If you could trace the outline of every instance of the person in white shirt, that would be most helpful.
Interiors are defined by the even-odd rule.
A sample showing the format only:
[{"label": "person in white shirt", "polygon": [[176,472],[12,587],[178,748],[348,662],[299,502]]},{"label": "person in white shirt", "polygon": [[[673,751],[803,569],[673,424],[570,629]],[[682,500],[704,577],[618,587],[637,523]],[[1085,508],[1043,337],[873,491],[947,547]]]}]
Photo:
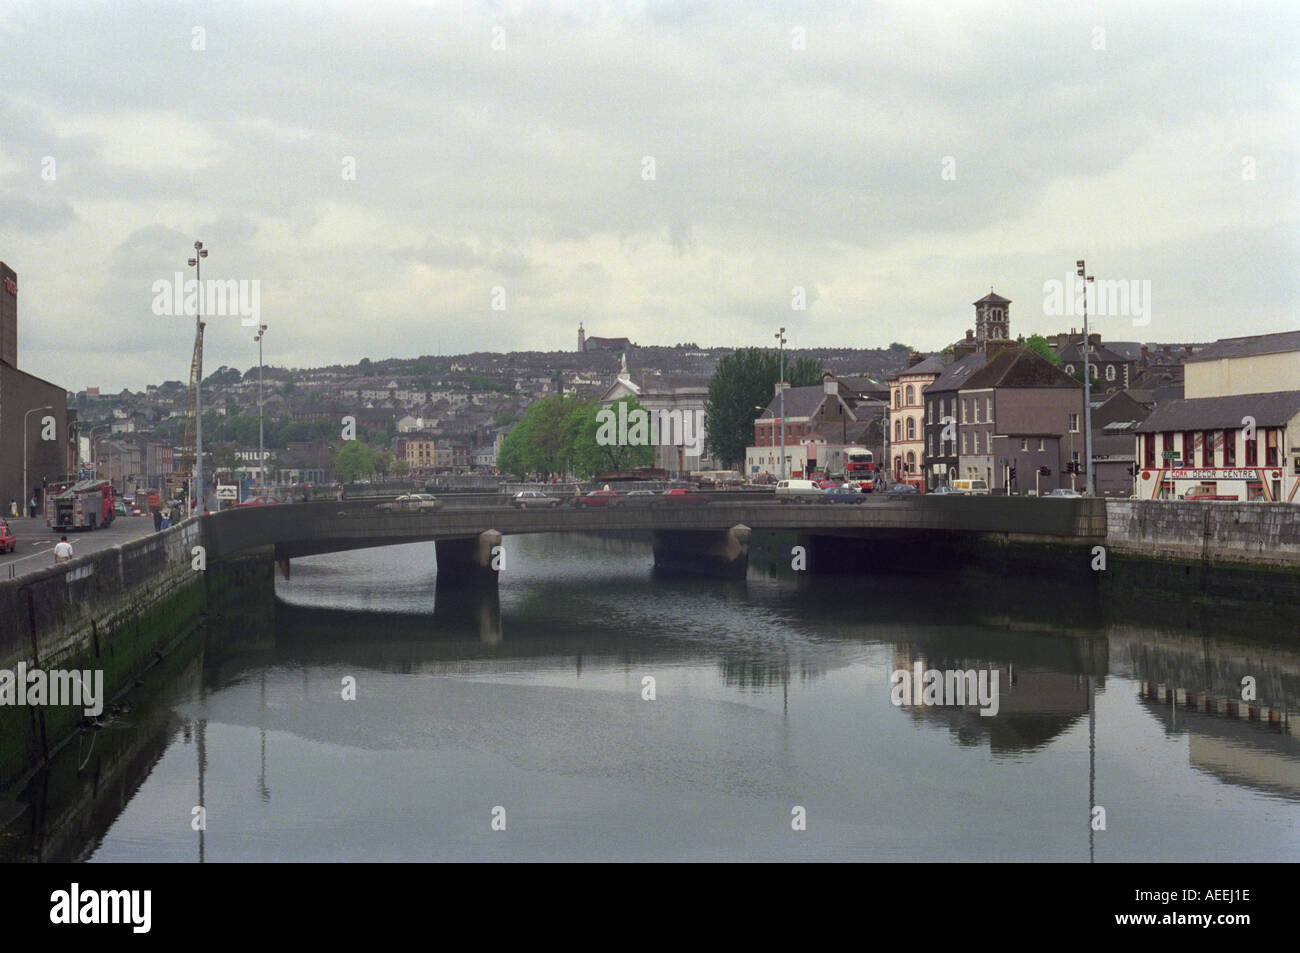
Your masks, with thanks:
[{"label": "person in white shirt", "polygon": [[59,563],[69,561],[73,558],[73,548],[64,535],[54,549],[54,560],[56,564]]}]

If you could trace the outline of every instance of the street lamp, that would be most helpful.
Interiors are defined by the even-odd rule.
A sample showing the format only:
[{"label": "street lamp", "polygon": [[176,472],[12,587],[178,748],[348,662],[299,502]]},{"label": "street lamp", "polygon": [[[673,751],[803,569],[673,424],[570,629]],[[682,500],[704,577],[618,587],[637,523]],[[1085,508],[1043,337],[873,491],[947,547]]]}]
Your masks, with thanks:
[{"label": "street lamp", "polygon": [[259,450],[258,465],[259,483],[263,496],[266,491],[263,422],[263,350],[262,341],[267,328],[267,324],[261,323],[254,339],[258,345],[259,353],[259,384],[258,395],[259,417]]},{"label": "street lamp", "polygon": [[23,492],[22,507],[28,507],[28,443],[26,429],[28,417],[33,413],[48,410],[53,410],[53,406],[43,406],[45,407],[32,408],[25,413],[23,420]]},{"label": "street lamp", "polygon": [[784,409],[784,394],[785,390],[784,371],[784,359],[783,350],[786,339],[784,335],[786,329],[782,326],[774,337],[778,340],[780,357],[780,378],[778,383],[781,425],[781,453],[780,457],[781,469],[780,480],[786,480],[786,423]]},{"label": "street lamp", "polygon": [[1086,476],[1085,495],[1094,496],[1092,437],[1090,421],[1091,389],[1090,356],[1090,345],[1087,310],[1087,283],[1095,281],[1093,276],[1085,276],[1085,260],[1076,260],[1076,273],[1083,287],[1083,343],[1084,365],[1084,411],[1085,467]]},{"label": "street lamp", "polygon": [[191,501],[197,500],[194,511],[201,514],[203,503],[202,461],[202,414],[201,395],[202,373],[202,345],[204,324],[202,320],[203,288],[201,281],[201,259],[208,257],[208,250],[204,249],[201,241],[194,242],[195,256],[188,259],[188,265],[196,268],[197,303],[196,324],[196,377],[195,384],[196,446],[193,479],[195,492],[191,497]]}]

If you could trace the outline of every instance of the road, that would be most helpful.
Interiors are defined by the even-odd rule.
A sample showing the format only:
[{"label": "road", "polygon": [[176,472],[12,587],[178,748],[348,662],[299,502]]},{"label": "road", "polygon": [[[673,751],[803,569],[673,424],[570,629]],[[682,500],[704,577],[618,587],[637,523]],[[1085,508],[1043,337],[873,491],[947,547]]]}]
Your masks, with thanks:
[{"label": "road", "polygon": [[[17,548],[13,554],[0,555],[0,581],[33,572],[53,565],[53,549],[61,535],[48,528],[43,517],[37,519],[4,517],[17,537]],[[66,533],[76,556],[86,555],[154,532],[152,518],[143,516],[118,516],[110,527],[88,531]]]}]

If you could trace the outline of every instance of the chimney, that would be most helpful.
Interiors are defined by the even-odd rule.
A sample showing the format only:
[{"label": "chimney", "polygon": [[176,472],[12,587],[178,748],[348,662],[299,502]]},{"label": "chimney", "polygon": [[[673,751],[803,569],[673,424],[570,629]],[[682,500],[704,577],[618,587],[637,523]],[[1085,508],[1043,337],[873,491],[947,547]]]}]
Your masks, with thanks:
[{"label": "chimney", "polygon": [[1148,365],[1148,347],[1144,344],[1141,348],[1141,354],[1140,361],[1143,366]]},{"label": "chimney", "polygon": [[839,386],[835,377],[828,373],[823,377],[824,392],[826,395],[837,396],[839,392]]},{"label": "chimney", "polygon": [[907,367],[910,368],[915,366],[925,360],[923,355],[915,351],[911,351],[908,356]]}]

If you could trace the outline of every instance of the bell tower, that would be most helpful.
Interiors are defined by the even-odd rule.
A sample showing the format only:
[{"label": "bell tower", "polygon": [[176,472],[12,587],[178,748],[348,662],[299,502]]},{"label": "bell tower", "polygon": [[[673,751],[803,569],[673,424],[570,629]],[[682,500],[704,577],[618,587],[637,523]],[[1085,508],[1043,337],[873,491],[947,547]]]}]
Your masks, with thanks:
[{"label": "bell tower", "polygon": [[976,321],[975,336],[978,350],[984,350],[988,340],[1007,340],[1009,336],[1009,310],[1010,300],[995,294],[991,288],[989,294],[973,303],[976,309]]},{"label": "bell tower", "polygon": [[578,332],[578,352],[580,353],[585,352],[585,330],[581,321]]}]

